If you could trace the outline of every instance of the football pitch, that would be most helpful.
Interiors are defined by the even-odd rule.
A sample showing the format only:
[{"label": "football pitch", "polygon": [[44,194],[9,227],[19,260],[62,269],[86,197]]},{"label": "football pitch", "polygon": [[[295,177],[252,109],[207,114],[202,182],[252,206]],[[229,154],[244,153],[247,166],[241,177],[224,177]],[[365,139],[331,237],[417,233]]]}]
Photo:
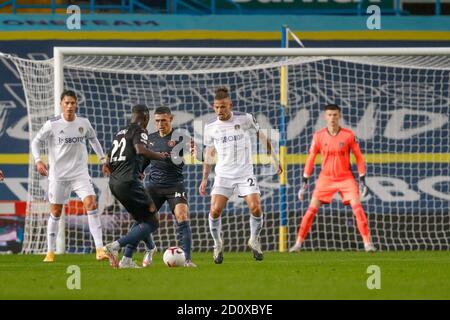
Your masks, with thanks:
[{"label": "football pitch", "polygon": [[[168,268],[162,263],[162,253],[156,253],[153,265],[145,269],[128,269],[118,270],[112,269],[107,261],[95,261],[94,255],[59,255],[55,263],[47,264],[42,262],[43,255],[0,255],[0,299],[104,299],[225,300],[236,299],[271,300],[286,299],[290,300],[305,299],[450,299],[450,253],[446,251],[410,251],[408,252],[378,252],[373,254],[362,252],[302,252],[297,254],[279,253],[266,253],[264,262],[255,262],[249,252],[237,253],[225,253],[223,265],[215,265],[212,261],[212,253],[194,253],[194,261],[198,264],[198,268]],[[67,273],[69,267],[73,265],[79,267],[80,289],[69,289],[74,283],[74,273]],[[137,254],[134,259],[141,262],[142,254]],[[380,289],[368,289],[368,282],[370,287],[379,285]],[[375,282],[377,274],[379,282]]]}]

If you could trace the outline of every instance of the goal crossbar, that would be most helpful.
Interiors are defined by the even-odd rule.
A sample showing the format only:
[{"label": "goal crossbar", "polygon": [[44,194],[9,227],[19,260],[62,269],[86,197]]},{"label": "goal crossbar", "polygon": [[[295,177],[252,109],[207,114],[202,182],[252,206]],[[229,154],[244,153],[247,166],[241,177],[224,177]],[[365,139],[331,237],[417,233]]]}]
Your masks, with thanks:
[{"label": "goal crossbar", "polygon": [[107,47],[54,47],[54,55],[126,55],[149,56],[169,55],[172,56],[267,56],[359,56],[363,55],[370,56],[391,56],[408,55],[412,56],[429,55],[450,55],[450,48],[442,47],[416,47],[394,48],[195,48],[191,47],[179,48],[167,48],[163,47],[153,48],[147,48],[131,47],[127,48]]}]

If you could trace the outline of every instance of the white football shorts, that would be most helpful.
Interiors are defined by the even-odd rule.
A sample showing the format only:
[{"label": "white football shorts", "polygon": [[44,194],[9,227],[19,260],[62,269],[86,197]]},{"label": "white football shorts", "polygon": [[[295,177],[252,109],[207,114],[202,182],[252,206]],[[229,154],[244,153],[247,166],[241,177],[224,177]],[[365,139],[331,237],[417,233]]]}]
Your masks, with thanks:
[{"label": "white football shorts", "polygon": [[240,178],[234,178],[232,179],[216,176],[214,180],[214,184],[212,189],[211,194],[219,194],[224,196],[229,199],[233,194],[236,190],[240,197],[244,197],[251,194],[255,193],[260,194],[260,192],[256,177],[253,175],[249,176]]},{"label": "white football shorts", "polygon": [[92,195],[96,195],[90,178],[86,179],[81,179],[66,181],[59,181],[49,180],[48,193],[49,202],[53,204],[65,204],[69,200],[71,192],[74,191],[81,200],[83,200],[88,196]]}]

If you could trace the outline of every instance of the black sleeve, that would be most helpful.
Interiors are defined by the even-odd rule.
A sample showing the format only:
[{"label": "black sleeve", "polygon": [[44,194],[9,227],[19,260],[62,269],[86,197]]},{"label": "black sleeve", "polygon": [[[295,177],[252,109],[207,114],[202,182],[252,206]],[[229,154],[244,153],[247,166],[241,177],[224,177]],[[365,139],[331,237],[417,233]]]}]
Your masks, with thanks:
[{"label": "black sleeve", "polygon": [[144,144],[147,148],[148,140],[148,135],[146,130],[142,128],[140,128],[135,131],[135,132],[132,139],[133,139],[133,146],[137,144]]},{"label": "black sleeve", "polygon": [[140,172],[143,173],[147,167],[148,167],[151,162],[151,160],[147,158],[143,157],[141,164],[141,168]]}]

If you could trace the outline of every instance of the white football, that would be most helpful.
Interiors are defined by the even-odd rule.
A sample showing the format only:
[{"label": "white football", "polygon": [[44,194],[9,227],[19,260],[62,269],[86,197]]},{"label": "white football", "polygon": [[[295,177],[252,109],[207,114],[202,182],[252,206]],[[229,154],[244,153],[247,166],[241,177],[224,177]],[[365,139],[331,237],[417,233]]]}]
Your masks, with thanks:
[{"label": "white football", "polygon": [[170,247],[164,252],[163,259],[164,263],[169,267],[174,267],[183,266],[185,262],[185,254],[183,250],[181,248],[177,247]]}]

